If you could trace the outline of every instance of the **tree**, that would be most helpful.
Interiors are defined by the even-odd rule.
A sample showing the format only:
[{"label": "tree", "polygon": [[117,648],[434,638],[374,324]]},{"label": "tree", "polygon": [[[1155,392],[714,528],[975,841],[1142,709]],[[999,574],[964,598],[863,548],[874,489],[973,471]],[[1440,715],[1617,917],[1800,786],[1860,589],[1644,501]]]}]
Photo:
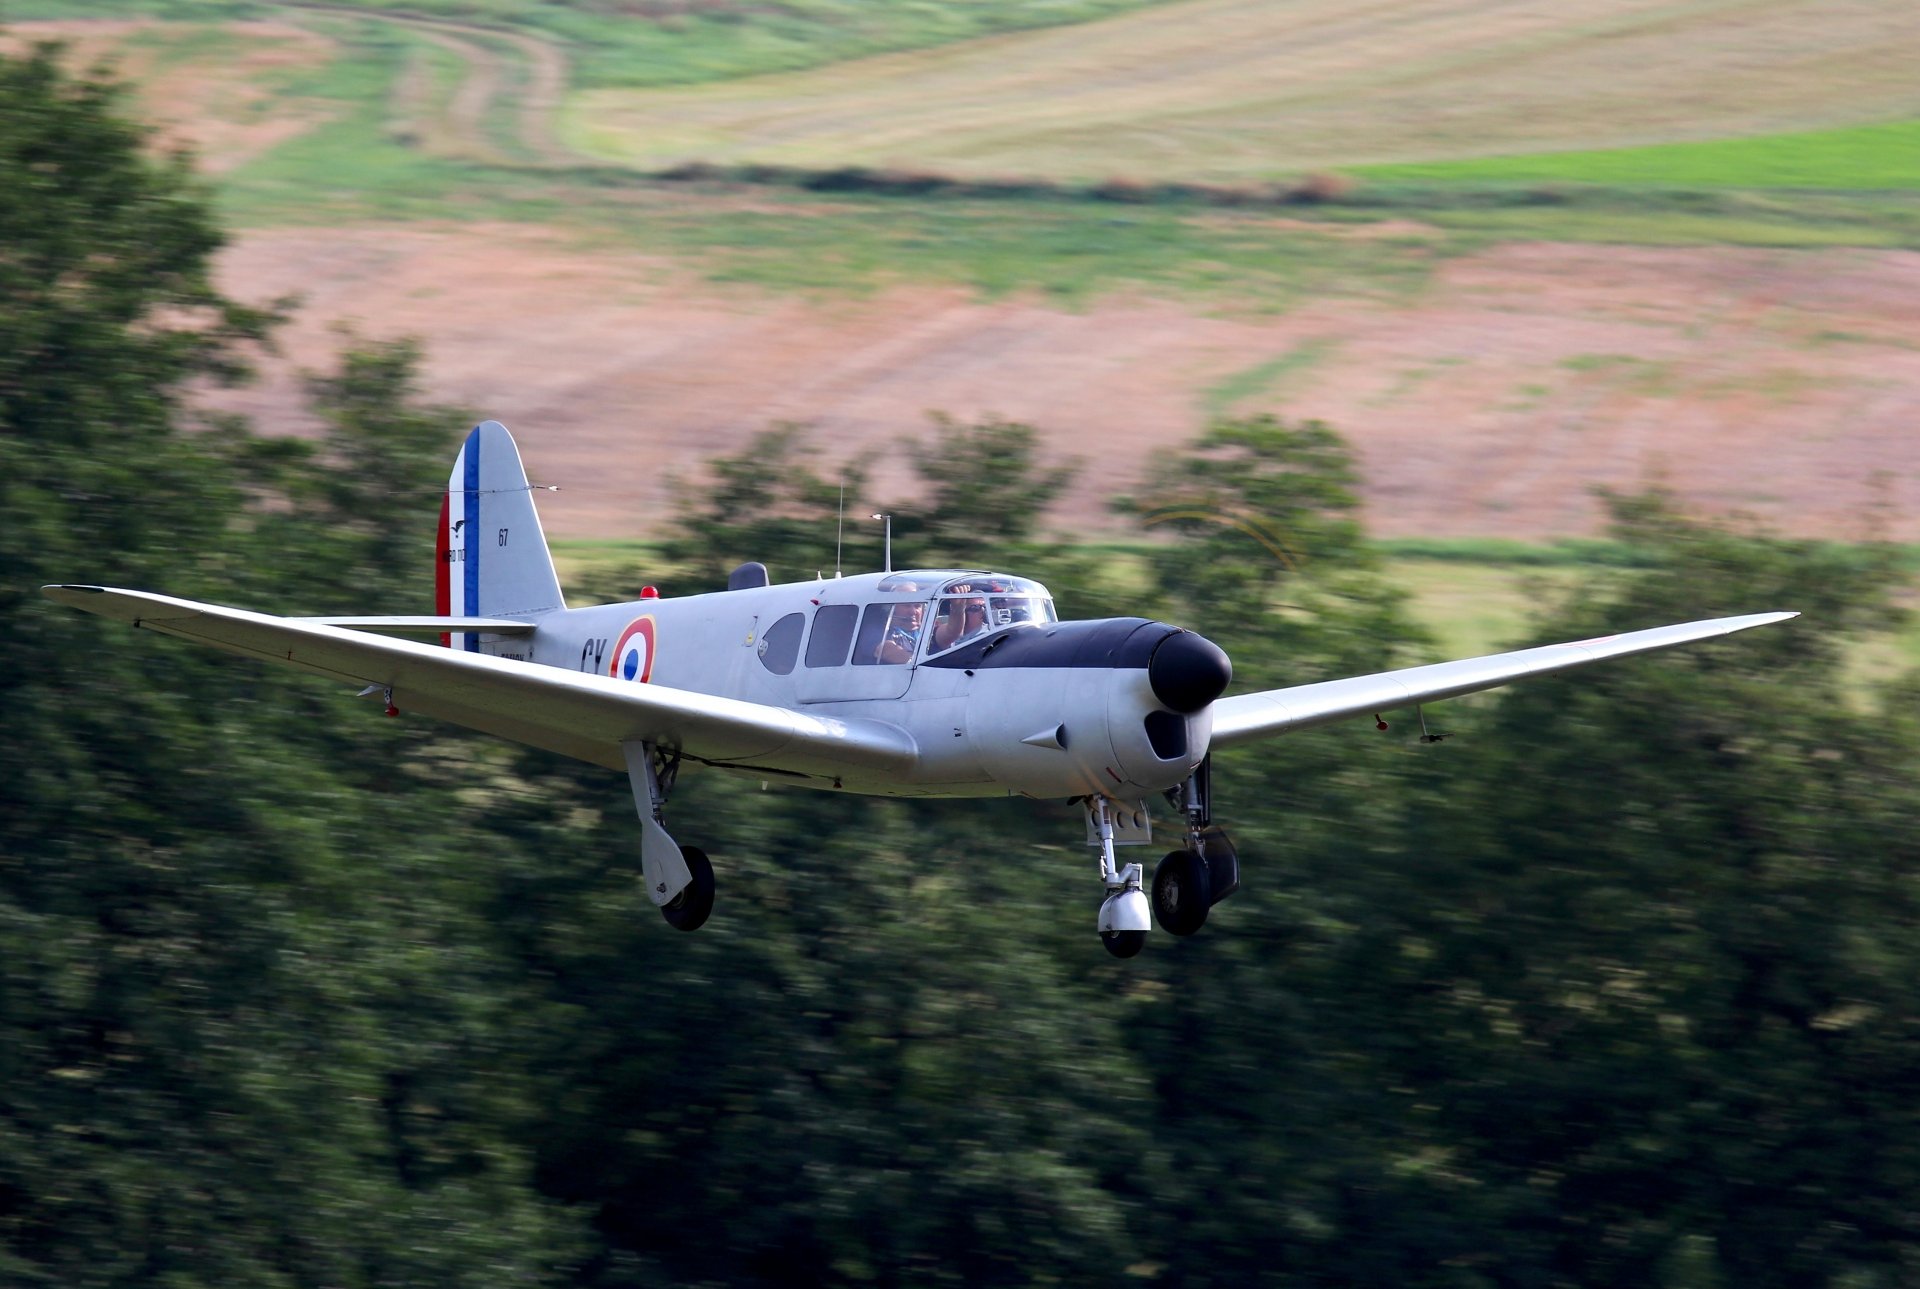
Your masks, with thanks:
[{"label": "tree", "polygon": [[1174,539],[1156,548],[1151,562],[1158,592],[1181,615],[1228,650],[1243,685],[1254,688],[1382,669],[1421,638],[1403,612],[1404,597],[1382,577],[1380,561],[1366,540],[1359,521],[1358,475],[1348,448],[1332,428],[1319,421],[1291,423],[1267,415],[1216,422],[1183,454],[1168,463],[1147,493],[1115,503],[1145,526]]},{"label": "tree", "polygon": [[[270,315],[226,299],[209,285],[208,263],[221,238],[184,159],[149,160],[143,130],[118,115],[119,87],[99,76],[69,77],[46,48],[0,60],[0,484],[0,554],[13,576],[0,592],[0,691],[10,735],[0,753],[0,1279],[10,1284],[498,1284],[565,1264],[570,1225],[532,1195],[512,1130],[523,1110],[512,1049],[497,1029],[512,997],[475,919],[474,865],[443,789],[352,778],[383,757],[329,758],[327,728],[378,711],[297,683],[257,698],[244,665],[124,632],[46,605],[34,583],[82,578],[241,597],[264,585],[295,603],[342,575],[363,579],[386,522],[297,546],[264,547],[281,518],[320,501],[365,520],[395,503],[354,467],[256,443],[236,424],[187,433],[186,392],[195,380],[236,377]],[[333,393],[380,385],[350,362]]]},{"label": "tree", "polygon": [[1069,485],[1076,471],[1072,465],[1043,465],[1039,460],[1037,434],[1033,426],[992,417],[965,424],[943,414],[934,415],[932,436],[905,440],[904,448],[925,492],[917,499],[893,502],[896,566],[1011,567],[1033,551],[1046,511]]},{"label": "tree", "polygon": [[[744,561],[767,562],[778,582],[833,568],[843,535],[853,537],[858,545],[878,549],[859,502],[865,485],[866,465],[861,459],[841,464],[828,478],[815,470],[816,453],[803,426],[786,424],[758,433],[743,452],[708,462],[712,480],[705,488],[682,486],[671,535],[661,544],[663,557],[691,583],[686,591],[724,589],[728,572]],[[850,505],[860,522],[842,525],[841,516]]]},{"label": "tree", "polygon": [[1847,627],[1887,622],[1893,568],[1885,552],[1840,550],[1703,526],[1653,496],[1615,501],[1635,567],[1587,587],[1536,628],[1543,642],[1745,609],[1800,607],[1802,621],[1707,646],[1520,685],[1448,717],[1461,738],[1415,756],[1406,740],[1336,729],[1301,741],[1343,767],[1323,788],[1287,753],[1234,767],[1236,787],[1285,800],[1287,816],[1240,834],[1245,888],[1220,920],[1233,934],[1186,947],[1146,1048],[1164,1109],[1178,1112],[1179,1171],[1198,1180],[1173,1239],[1144,1251],[1172,1283],[1267,1278],[1277,1283],[1782,1285],[1903,1282],[1914,1263],[1911,1047],[1915,845],[1908,827],[1919,760],[1909,682],[1864,714],[1846,687],[1838,641]]}]

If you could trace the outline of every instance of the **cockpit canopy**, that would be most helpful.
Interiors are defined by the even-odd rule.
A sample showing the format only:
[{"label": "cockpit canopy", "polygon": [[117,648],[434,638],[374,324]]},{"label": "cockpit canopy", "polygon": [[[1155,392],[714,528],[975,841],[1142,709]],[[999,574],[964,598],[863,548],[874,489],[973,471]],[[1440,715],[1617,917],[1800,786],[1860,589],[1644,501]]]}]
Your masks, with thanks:
[{"label": "cockpit canopy", "polygon": [[810,615],[792,612],[765,629],[758,644],[760,663],[776,675],[790,675],[802,661],[809,671],[828,668],[905,666],[922,657],[932,657],[1001,630],[1026,625],[1049,625],[1058,619],[1048,591],[1035,581],[1003,574],[958,570],[916,570],[888,574],[875,586],[875,597],[868,602],[823,604]]},{"label": "cockpit canopy", "polygon": [[[1017,625],[1045,625],[1059,620],[1048,591],[1038,582],[1012,575],[978,571],[922,570],[891,574],[877,585],[882,593],[921,593],[932,602],[929,610],[915,616],[925,618],[925,655],[930,657],[994,631]],[[912,630],[917,644],[922,624],[916,621]]]}]

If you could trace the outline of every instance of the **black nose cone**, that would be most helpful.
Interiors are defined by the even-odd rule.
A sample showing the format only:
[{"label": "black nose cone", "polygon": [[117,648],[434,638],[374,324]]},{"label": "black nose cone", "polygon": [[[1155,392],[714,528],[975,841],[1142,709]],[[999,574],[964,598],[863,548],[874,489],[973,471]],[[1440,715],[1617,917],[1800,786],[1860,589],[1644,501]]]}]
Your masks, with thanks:
[{"label": "black nose cone", "polygon": [[1148,678],[1154,694],[1167,708],[1184,715],[1200,711],[1220,695],[1231,680],[1231,664],[1226,654],[1214,643],[1193,632],[1181,630],[1169,635],[1156,646],[1148,664]]}]

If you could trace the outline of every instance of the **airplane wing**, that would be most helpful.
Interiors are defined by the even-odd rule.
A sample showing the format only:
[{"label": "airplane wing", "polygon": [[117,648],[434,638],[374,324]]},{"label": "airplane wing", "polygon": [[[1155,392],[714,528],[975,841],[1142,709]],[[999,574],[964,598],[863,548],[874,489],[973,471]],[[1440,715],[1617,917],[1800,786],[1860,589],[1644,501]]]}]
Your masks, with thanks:
[{"label": "airplane wing", "polygon": [[1497,687],[1522,678],[1553,673],[1607,659],[1678,646],[1796,617],[1793,612],[1774,612],[1672,625],[1580,641],[1222,698],[1213,705],[1212,747],[1228,747],[1294,730]]},{"label": "airplane wing", "polygon": [[837,767],[900,770],[915,762],[918,747],[903,729],[883,721],[832,719],[786,709],[374,635],[310,620],[291,619],[145,592],[80,585],[50,585],[42,591],[59,603],[242,655],[271,661],[337,680],[391,691],[394,706],[624,771],[623,742],[642,740],[681,750],[693,760],[783,770],[796,762],[815,775]]},{"label": "airplane wing", "polygon": [[390,616],[334,617],[291,617],[291,622],[337,627],[360,631],[403,634],[435,634],[476,632],[505,636],[531,635],[537,626],[528,620],[455,616]]}]

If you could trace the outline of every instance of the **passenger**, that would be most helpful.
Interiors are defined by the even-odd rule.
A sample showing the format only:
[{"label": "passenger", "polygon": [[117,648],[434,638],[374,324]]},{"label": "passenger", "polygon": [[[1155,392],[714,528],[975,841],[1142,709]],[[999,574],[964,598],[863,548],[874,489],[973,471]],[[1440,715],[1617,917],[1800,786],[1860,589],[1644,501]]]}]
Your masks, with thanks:
[{"label": "passenger", "polygon": [[880,664],[895,665],[911,662],[917,647],[924,616],[924,605],[919,602],[898,606],[891,611],[888,628],[882,638],[877,655]]}]

